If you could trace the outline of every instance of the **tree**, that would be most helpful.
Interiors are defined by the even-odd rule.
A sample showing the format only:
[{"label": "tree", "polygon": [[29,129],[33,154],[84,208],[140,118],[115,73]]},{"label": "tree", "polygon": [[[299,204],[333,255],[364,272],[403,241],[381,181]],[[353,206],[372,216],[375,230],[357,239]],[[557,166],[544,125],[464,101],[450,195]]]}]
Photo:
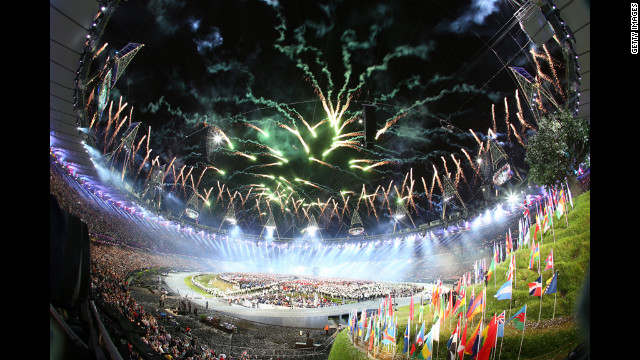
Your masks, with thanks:
[{"label": "tree", "polygon": [[590,153],[590,136],[589,125],[586,119],[573,117],[569,111],[564,110],[557,113],[546,116],[539,120],[537,133],[529,139],[526,149],[525,161],[529,164],[531,178],[536,184],[551,186],[567,177],[574,178],[579,165],[587,159]]}]

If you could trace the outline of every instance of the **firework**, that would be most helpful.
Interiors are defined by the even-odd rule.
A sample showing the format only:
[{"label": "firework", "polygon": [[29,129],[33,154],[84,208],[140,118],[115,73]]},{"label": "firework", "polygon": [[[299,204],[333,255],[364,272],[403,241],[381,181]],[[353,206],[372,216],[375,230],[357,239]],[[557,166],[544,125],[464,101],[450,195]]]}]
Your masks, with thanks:
[{"label": "firework", "polygon": [[480,145],[482,145],[482,142],[481,142],[471,128],[470,130],[469,128],[470,133],[472,134],[474,138],[478,143]]},{"label": "firework", "polygon": [[401,114],[396,116],[391,120],[386,123],[385,126],[376,133],[375,139],[378,139],[379,136],[385,133],[387,129],[393,125],[401,118],[407,115],[407,112]]},{"label": "firework", "polygon": [[507,137],[509,140],[510,142],[510,138],[509,133],[510,135],[509,126],[509,110],[508,106],[507,97],[504,97],[505,111],[505,121],[507,129]]},{"label": "firework", "polygon": [[267,133],[261,129],[254,125],[250,123],[246,122],[244,124],[258,131],[263,135],[266,137],[269,137],[268,133]]},{"label": "firework", "polygon": [[514,126],[512,125],[514,124],[510,124],[514,134],[520,144],[524,147],[525,145],[522,140],[520,136],[518,135]]},{"label": "firework", "polygon": [[492,116],[492,123],[494,131],[497,132],[497,127],[495,117],[495,104],[492,104],[491,108]]}]

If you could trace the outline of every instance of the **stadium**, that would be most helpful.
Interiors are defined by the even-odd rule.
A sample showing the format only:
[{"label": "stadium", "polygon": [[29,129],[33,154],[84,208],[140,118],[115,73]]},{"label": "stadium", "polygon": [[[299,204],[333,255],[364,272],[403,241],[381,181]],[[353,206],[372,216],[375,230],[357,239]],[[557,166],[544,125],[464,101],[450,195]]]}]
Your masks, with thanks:
[{"label": "stadium", "polygon": [[[239,2],[119,1],[50,1],[50,359],[355,359],[434,358],[589,359],[590,151],[578,134],[590,125],[590,6],[580,1],[457,1],[453,2],[377,1],[362,3],[253,0]],[[535,146],[540,144],[572,162],[553,174],[539,169],[561,168]],[[548,124],[569,129],[566,142],[546,128]]]}]

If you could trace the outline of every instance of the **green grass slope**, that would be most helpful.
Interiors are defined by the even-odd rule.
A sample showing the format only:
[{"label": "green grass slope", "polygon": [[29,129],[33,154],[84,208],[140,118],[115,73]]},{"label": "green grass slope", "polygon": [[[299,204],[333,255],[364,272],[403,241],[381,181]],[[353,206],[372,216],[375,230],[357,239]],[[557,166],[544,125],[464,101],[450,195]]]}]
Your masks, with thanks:
[{"label": "green grass slope", "polygon": [[[506,324],[504,338],[498,338],[496,357],[503,359],[564,359],[572,349],[582,341],[582,334],[576,315],[590,261],[590,191],[573,199],[574,208],[567,204],[570,212],[558,219],[554,216],[554,228],[547,231],[540,246],[540,267],[544,269],[544,261],[553,248],[555,269],[558,273],[557,294],[544,295],[542,298],[529,295],[528,283],[535,281],[538,276],[537,266],[529,270],[530,251],[528,247],[524,247],[516,252],[516,277],[511,300],[497,300],[494,296],[499,288],[506,280],[508,265],[507,261],[497,265],[496,270],[486,289],[486,307],[484,324],[488,323],[491,317],[504,311],[507,319],[527,303],[527,319],[524,333],[516,328],[512,321]],[[348,330],[343,330],[334,343],[328,360],[367,359],[366,349],[353,346],[348,337]],[[450,321],[450,316],[441,327],[440,336],[440,343],[433,341],[434,359],[446,359],[446,343],[456,325]],[[403,335],[405,331],[409,312],[409,305],[401,308],[396,313],[398,317],[398,330],[396,338],[396,357],[402,355],[404,342]],[[432,327],[433,308],[429,305],[424,306],[426,333]],[[468,328],[467,337],[471,334],[481,317],[477,314]],[[543,289],[552,274],[552,270],[542,271]],[[481,292],[484,286],[476,284],[472,287],[477,295]],[[411,327],[411,340],[415,335],[414,323]],[[419,310],[419,303],[413,308],[416,315]],[[467,288],[467,302],[471,293],[471,288]],[[464,359],[472,359],[467,354]],[[385,359],[391,356],[378,356]],[[536,241],[540,241],[539,233]]]}]

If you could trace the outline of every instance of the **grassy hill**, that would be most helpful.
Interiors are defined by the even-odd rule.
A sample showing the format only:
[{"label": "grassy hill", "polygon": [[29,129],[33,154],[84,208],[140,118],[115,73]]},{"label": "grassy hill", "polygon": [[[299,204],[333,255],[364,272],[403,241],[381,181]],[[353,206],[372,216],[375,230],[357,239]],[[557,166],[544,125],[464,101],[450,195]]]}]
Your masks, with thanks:
[{"label": "grassy hill", "polygon": [[[530,251],[527,246],[516,252],[516,277],[511,300],[497,300],[494,296],[499,288],[506,280],[508,261],[499,264],[486,289],[486,308],[484,325],[488,323],[493,314],[505,311],[507,319],[527,303],[526,325],[524,333],[516,328],[512,321],[506,324],[504,338],[498,338],[497,351],[500,359],[535,359],[564,359],[572,349],[582,341],[582,334],[576,315],[581,298],[585,277],[589,269],[590,259],[590,191],[573,199],[574,208],[567,204],[570,210],[566,218],[557,219],[554,215],[555,242],[551,228],[544,235],[543,242],[540,246],[540,264],[544,270],[544,261],[553,248],[555,269],[558,273],[557,294],[544,295],[542,299],[528,294],[528,284],[538,278],[537,267],[528,270]],[[329,357],[330,360],[353,359],[367,359],[366,350],[356,348],[350,341],[347,330],[343,330],[336,339]],[[440,331],[440,343],[434,341],[434,359],[446,359],[446,343],[455,327],[447,318]],[[396,313],[398,317],[398,329],[396,358],[402,354],[404,342],[403,337],[406,327],[410,306],[400,307]],[[432,327],[433,309],[430,305],[424,305],[425,333]],[[543,288],[552,274],[552,270],[542,271]],[[481,319],[476,315],[473,320],[473,328],[469,325],[467,338]],[[476,297],[482,290],[484,285],[474,285]],[[412,341],[415,334],[414,326],[412,323],[411,334]],[[471,292],[471,288],[467,288],[467,302]],[[417,315],[420,304],[416,304],[414,310]],[[387,359],[391,356],[378,356]]]}]

